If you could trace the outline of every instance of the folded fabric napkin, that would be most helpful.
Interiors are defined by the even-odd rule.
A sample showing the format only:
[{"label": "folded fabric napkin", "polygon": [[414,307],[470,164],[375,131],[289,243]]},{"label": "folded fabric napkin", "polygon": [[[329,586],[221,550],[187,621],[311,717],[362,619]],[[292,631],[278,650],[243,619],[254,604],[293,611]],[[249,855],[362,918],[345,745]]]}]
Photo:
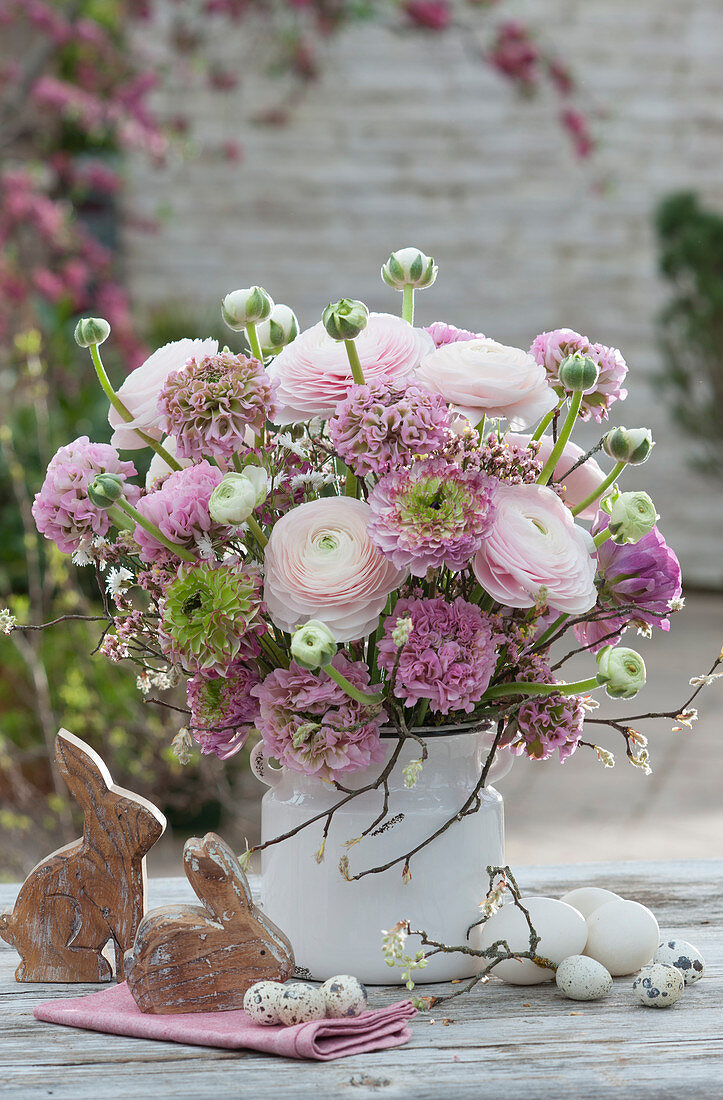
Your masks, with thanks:
[{"label": "folded fabric napkin", "polygon": [[33,1011],[37,1020],[120,1035],[231,1049],[250,1049],[297,1059],[329,1060],[403,1045],[411,1036],[406,1022],[417,1013],[410,1001],[402,1001],[383,1009],[367,1011],[357,1018],[321,1019],[288,1027],[259,1025],[250,1019],[243,1010],[167,1015],[141,1014],[125,982],[87,996],[54,1000],[38,1005]]}]

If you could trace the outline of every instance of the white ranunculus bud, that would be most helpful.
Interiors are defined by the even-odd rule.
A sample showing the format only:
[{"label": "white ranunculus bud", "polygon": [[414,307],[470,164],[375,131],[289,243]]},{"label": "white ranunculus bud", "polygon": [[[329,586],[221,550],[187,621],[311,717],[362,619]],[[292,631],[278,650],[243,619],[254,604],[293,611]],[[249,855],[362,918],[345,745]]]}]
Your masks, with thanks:
[{"label": "white ranunculus bud", "polygon": [[257,325],[256,333],[262,352],[266,355],[276,354],[280,349],[293,341],[298,334],[299,330],[298,320],[294,312],[287,306],[283,304],[276,304],[268,318]]},{"label": "white ranunculus bud", "polygon": [[431,286],[434,282],[438,272],[438,268],[433,259],[415,247],[407,247],[391,253],[387,262],[382,266],[381,274],[385,283],[395,289],[402,291],[406,285],[417,289],[422,289]]},{"label": "white ranunculus bud", "polygon": [[265,500],[268,492],[268,478],[265,470],[255,466],[246,466],[243,471],[226,473],[211,495],[209,502],[209,513],[214,522],[231,526],[237,526],[245,522],[256,508]]},{"label": "white ranunculus bud", "polygon": [[222,316],[225,323],[232,329],[240,332],[250,324],[255,324],[265,320],[270,316],[274,306],[273,300],[265,289],[257,286],[236,290],[226,295],[222,303]]}]

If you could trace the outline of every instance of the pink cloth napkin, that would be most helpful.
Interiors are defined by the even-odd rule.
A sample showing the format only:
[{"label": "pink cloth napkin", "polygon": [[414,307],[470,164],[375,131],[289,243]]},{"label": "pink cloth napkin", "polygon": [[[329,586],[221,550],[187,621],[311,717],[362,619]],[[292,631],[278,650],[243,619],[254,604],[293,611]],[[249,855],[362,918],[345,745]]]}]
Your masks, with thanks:
[{"label": "pink cloth napkin", "polygon": [[249,1049],[298,1059],[329,1060],[403,1045],[411,1036],[406,1022],[417,1013],[410,1001],[402,1001],[383,1009],[368,1011],[356,1018],[329,1019],[317,1020],[288,1027],[259,1025],[251,1020],[243,1010],[172,1015],[141,1014],[125,982],[87,996],[52,1000],[39,1005],[34,1010],[34,1017],[41,1021],[127,1036],[233,1049]]}]

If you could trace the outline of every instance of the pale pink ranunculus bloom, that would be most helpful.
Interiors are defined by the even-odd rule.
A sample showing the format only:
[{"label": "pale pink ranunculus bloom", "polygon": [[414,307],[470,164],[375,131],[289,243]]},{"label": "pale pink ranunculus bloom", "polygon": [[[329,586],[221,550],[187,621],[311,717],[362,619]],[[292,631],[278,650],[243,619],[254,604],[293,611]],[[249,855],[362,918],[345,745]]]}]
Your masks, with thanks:
[{"label": "pale pink ranunculus bloom", "polygon": [[[591,457],[571,474],[563,479],[562,486],[564,490],[564,502],[570,508],[574,507],[600,487],[606,475],[595,459]],[[552,475],[553,480],[557,480],[563,475],[586,453],[573,442],[568,440]],[[546,464],[555,442],[550,435],[543,435],[540,441],[539,458]],[[579,518],[592,521],[596,517],[599,507],[599,501],[595,501],[579,514]],[[523,446],[529,444],[531,436],[508,432],[505,437],[507,441]]]},{"label": "pale pink ranunculus bloom", "polygon": [[537,484],[500,484],[495,497],[494,525],[473,560],[473,571],[478,581],[493,598],[505,606],[521,608],[530,607],[543,598],[549,607],[570,614],[581,614],[594,607],[597,597],[595,584],[596,560],[594,542],[588,531],[576,524],[570,512],[551,488]]},{"label": "pale pink ranunculus bloom", "polygon": [[159,441],[162,435],[161,424],[163,418],[157,410],[158,397],[170,372],[182,369],[190,358],[214,355],[218,352],[218,343],[215,339],[184,339],[169,343],[158,349],[140,366],[129,374],[117,392],[119,398],[135,419],[127,423],[111,405],[107,420],[115,430],[111,438],[112,444],[121,449],[141,449],[146,445],[134,429],[139,429]]},{"label": "pale pink ranunculus bloom", "polygon": [[338,642],[361,639],[377,626],[388,596],[407,576],[406,570],[396,568],[371,541],[367,532],[372,510],[365,502],[345,497],[329,497],[302,504],[283,515],[273,527],[264,555],[264,599],[273,623],[288,632],[312,618],[324,622]]},{"label": "pale pink ranunculus bloom", "polygon": [[424,357],[415,375],[415,383],[439,394],[474,426],[485,416],[496,419],[503,418],[517,431],[530,427],[557,404],[558,398],[548,381],[545,370],[528,352],[485,338],[451,343],[440,347]]},{"label": "pale pink ranunculus bloom", "polygon": [[[329,337],[322,322],[302,332],[283,349],[268,368],[268,373],[279,383],[276,395],[277,411],[273,419],[278,425],[306,421],[317,416],[331,418],[339,403],[346,398],[353,380],[345,343]],[[424,355],[434,350],[434,340],[423,330],[412,327],[400,317],[383,313],[371,313],[366,327],[354,341],[366,384],[382,381],[402,381],[409,379]]]}]

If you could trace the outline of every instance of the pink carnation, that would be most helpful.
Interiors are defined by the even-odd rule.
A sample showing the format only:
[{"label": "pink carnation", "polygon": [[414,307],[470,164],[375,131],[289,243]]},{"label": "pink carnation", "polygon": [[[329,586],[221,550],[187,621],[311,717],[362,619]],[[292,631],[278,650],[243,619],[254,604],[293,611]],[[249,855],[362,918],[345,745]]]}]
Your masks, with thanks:
[{"label": "pink carnation", "polygon": [[[149,493],[138,502],[138,511],[157,526],[167,538],[185,548],[193,548],[204,535],[209,537],[226,532],[228,528],[214,524],[209,513],[209,500],[213,491],[223,478],[223,472],[205,460],[197,464],[172,473],[157,491]],[[141,560],[148,562],[165,561],[171,553],[153,535],[137,524],[134,534],[135,539],[141,549]]]},{"label": "pink carnation", "polygon": [[627,390],[622,387],[628,368],[618,349],[591,342],[585,337],[571,329],[563,328],[538,335],[533,342],[530,351],[536,362],[545,367],[549,381],[553,386],[557,383],[560,364],[568,356],[576,353],[591,358],[598,366],[600,371],[595,391],[583,395],[580,415],[585,421],[592,416],[598,423],[608,417],[610,408],[614,401],[627,398]]},{"label": "pink carnation", "polygon": [[[555,486],[562,490],[565,504],[570,508],[574,507],[585,499],[592,493],[598,490],[606,475],[594,458],[590,457],[572,473],[563,477],[585,452],[572,441],[567,442],[551,477],[555,481],[562,478],[561,486]],[[538,456],[544,466],[552,451],[555,442],[551,436],[543,435],[539,442]],[[508,443],[524,447],[530,442],[531,436],[508,433],[504,438]],[[579,513],[580,519],[593,520],[597,514],[599,502],[595,501]]]},{"label": "pink carnation", "polygon": [[452,343],[480,339],[484,339],[483,333],[474,333],[468,330],[458,328],[445,322],[438,321],[424,327],[424,331],[428,333],[433,339],[436,348]]},{"label": "pink carnation", "polygon": [[[328,418],[332,416],[340,402],[345,399],[353,379],[344,341],[335,341],[326,332],[322,322],[303,332],[279,352],[268,371],[278,382],[276,423],[284,424],[308,420],[317,416]],[[423,330],[414,328],[401,318],[387,314],[371,313],[367,325],[355,342],[366,384],[382,381],[404,382],[418,366],[422,357],[434,347],[432,338]]]},{"label": "pink carnation", "polygon": [[73,553],[84,539],[105,535],[112,525],[107,512],[93,505],[87,495],[88,486],[99,473],[113,473],[124,478],[124,494],[131,504],[135,504],[140,493],[140,488],[125,480],[137,474],[133,462],[120,460],[117,450],[108,444],[91,443],[88,436],[81,436],[66,446],[59,449],[50,462],[41,490],[36,494],[32,508],[32,514],[39,532],[55,542],[63,553]]},{"label": "pink carnation", "polygon": [[[384,759],[385,751],[379,736],[379,724],[387,719],[385,711],[376,712],[353,700],[322,670],[315,672],[302,669],[293,662],[288,670],[281,668],[273,670],[260,685],[251,689],[251,694],[259,701],[260,711],[257,726],[262,735],[266,754],[277,759],[291,770],[330,781],[341,779],[345,773],[365,768]],[[369,690],[369,672],[364,662],[352,662],[338,653],[332,661],[335,668],[359,690]]]},{"label": "pink carnation", "polygon": [[[526,754],[530,759],[545,760],[553,756],[556,749],[561,763],[575,752],[582,736],[585,713],[580,696],[557,693],[527,698],[513,717],[507,723],[500,745],[505,746],[515,755]],[[529,662],[528,667],[517,675],[518,679],[533,682],[553,684],[557,683],[554,676],[540,658]]]},{"label": "pink carnation", "polygon": [[[440,597],[432,599],[400,599],[385,623],[385,634],[379,645],[378,665],[390,677],[399,658],[394,684],[394,694],[411,707],[421,699],[428,699],[431,712],[445,714],[462,710],[469,713],[485,693],[497,663],[497,645],[500,639],[493,620],[476,606],[459,597],[450,602]],[[392,637],[392,633],[399,619],[412,618],[411,634],[400,652]]]},{"label": "pink carnation", "polygon": [[242,748],[258,717],[259,707],[257,699],[251,695],[251,690],[261,682],[256,668],[237,660],[227,667],[223,676],[214,671],[198,671],[187,683],[187,701],[191,711],[191,726],[193,737],[200,747],[203,754],[214,754],[223,761],[234,755]]}]

